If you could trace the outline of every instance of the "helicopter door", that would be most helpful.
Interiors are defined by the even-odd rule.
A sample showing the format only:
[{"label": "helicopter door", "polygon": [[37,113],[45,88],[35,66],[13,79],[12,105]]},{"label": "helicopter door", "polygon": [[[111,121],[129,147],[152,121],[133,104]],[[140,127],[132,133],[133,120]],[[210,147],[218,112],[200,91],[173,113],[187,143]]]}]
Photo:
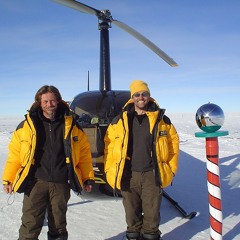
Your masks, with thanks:
[{"label": "helicopter door", "polygon": [[107,128],[107,126],[103,126],[93,125],[94,126],[82,128],[84,129],[83,130],[86,134],[90,143],[91,152],[92,154],[92,161],[95,174],[95,182],[105,184],[105,181],[101,178],[103,178],[104,168],[104,138]]}]

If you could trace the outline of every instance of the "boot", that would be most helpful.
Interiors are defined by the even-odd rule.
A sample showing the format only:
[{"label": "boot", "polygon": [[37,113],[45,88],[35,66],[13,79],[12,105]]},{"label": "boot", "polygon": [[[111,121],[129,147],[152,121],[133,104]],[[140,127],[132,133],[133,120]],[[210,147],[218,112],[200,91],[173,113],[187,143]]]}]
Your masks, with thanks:
[{"label": "boot", "polygon": [[54,235],[51,235],[48,231],[48,240],[67,240],[68,238],[68,233],[67,232],[63,234],[57,235],[58,236]]},{"label": "boot", "polygon": [[142,235],[143,239],[144,240],[162,240],[161,236],[159,235],[161,234],[156,233],[158,234],[147,234],[145,233]]},{"label": "boot", "polygon": [[128,240],[140,240],[140,233],[136,232],[126,232],[126,236]]}]

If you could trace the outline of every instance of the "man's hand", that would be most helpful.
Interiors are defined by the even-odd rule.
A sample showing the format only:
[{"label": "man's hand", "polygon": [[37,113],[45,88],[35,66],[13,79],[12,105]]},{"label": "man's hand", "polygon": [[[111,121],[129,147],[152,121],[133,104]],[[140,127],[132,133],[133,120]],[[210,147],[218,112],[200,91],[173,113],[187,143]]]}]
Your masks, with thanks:
[{"label": "man's hand", "polygon": [[12,191],[12,184],[7,184],[3,185],[3,189],[8,195],[10,193],[11,195]]}]

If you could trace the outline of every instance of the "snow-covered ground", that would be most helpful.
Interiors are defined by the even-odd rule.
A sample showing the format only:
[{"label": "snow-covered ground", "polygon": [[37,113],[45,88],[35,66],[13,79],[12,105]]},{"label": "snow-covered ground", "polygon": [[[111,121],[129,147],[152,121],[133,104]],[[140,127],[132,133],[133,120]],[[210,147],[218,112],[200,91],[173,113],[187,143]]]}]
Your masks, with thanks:
[{"label": "snow-covered ground", "polygon": [[[181,152],[179,162],[179,170],[174,180],[173,185],[165,189],[168,194],[177,201],[182,208],[187,212],[195,211],[198,213],[196,217],[190,220],[184,219],[175,207],[167,200],[164,197],[161,208],[161,214],[162,218],[160,226],[164,240],[203,240],[210,239],[210,232],[207,179],[205,142],[205,138],[196,138],[194,133],[200,131],[195,122],[195,114],[183,113],[175,113],[173,114],[167,114],[171,119],[178,131],[181,140],[180,147]],[[87,239],[90,240],[122,240],[124,236],[126,228],[124,210],[122,205],[121,198],[115,198],[104,195],[99,192],[95,185],[94,192],[77,196],[73,193],[68,205],[69,207],[67,216],[68,222],[69,240],[76,240]],[[230,135],[218,138],[219,148],[219,161],[221,182],[223,224],[223,240],[240,240],[240,147],[240,113],[225,113],[225,119],[224,126],[219,130],[228,130]],[[23,194],[6,195],[0,188],[0,215],[1,219],[0,230],[0,240],[14,240],[18,238],[18,229],[20,225],[22,201]],[[22,118],[12,118],[0,117],[0,171],[2,171],[8,152],[7,148],[12,132]],[[47,225],[45,224],[40,235],[39,240],[47,239],[46,235],[47,231]]]}]

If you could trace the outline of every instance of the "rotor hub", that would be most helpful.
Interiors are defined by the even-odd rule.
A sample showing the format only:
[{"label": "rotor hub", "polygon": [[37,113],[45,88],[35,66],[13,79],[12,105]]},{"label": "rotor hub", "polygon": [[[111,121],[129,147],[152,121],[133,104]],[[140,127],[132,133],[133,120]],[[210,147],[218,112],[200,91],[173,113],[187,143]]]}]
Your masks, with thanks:
[{"label": "rotor hub", "polygon": [[105,9],[106,10],[102,10],[97,14],[98,20],[98,27],[101,31],[101,29],[106,29],[111,28],[111,23],[113,20],[111,13],[109,10]]}]

